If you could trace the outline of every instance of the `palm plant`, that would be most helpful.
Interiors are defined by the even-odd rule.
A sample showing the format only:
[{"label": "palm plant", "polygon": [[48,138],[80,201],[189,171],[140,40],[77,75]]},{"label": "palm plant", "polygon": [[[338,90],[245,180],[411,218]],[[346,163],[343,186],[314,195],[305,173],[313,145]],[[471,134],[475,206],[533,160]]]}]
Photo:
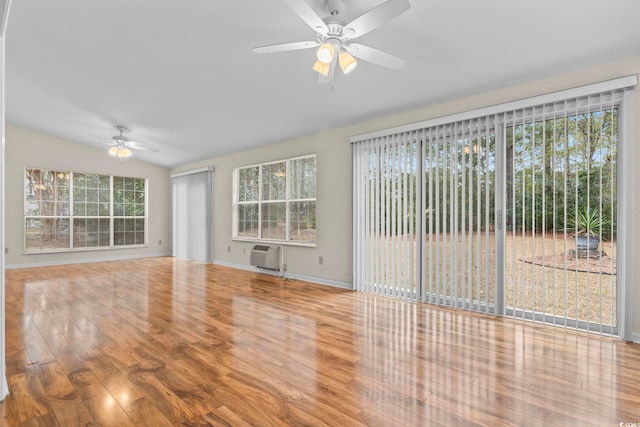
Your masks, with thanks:
[{"label": "palm plant", "polygon": [[608,231],[607,227],[610,223],[609,220],[601,215],[599,209],[595,208],[592,209],[586,208],[577,212],[573,211],[568,219],[566,228],[568,231],[572,231],[577,235],[599,236],[606,233]]},{"label": "palm plant", "polygon": [[586,252],[588,257],[592,250],[597,252],[601,237],[609,229],[605,228],[610,224],[609,220],[601,215],[600,210],[596,208],[592,209],[586,208],[578,212],[573,211],[571,216],[568,220],[566,229],[575,233],[577,254],[581,251]]}]

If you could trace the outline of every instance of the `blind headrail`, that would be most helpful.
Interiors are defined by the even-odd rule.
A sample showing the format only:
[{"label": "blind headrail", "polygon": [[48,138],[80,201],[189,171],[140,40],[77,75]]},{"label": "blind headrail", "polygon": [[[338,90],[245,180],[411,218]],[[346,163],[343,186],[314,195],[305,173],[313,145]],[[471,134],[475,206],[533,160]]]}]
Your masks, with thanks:
[{"label": "blind headrail", "polygon": [[620,90],[635,87],[638,83],[638,74],[627,76],[573,88],[527,98],[468,111],[399,126],[357,135],[350,137],[350,143],[401,133],[414,131],[420,129],[476,118],[482,116],[487,116],[539,105],[557,102],[567,99],[582,97],[604,92]]}]

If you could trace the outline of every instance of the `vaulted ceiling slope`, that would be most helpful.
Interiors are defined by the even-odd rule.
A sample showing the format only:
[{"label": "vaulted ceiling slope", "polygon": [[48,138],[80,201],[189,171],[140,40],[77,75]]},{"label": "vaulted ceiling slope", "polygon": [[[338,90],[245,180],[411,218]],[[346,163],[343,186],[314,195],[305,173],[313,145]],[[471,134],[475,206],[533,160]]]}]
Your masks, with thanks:
[{"label": "vaulted ceiling slope", "polygon": [[[313,32],[283,1],[243,0],[111,0],[107,1],[49,0],[19,0],[12,3],[6,38],[6,116],[8,121],[76,142],[99,146],[116,133],[115,124],[129,127],[131,136],[149,142],[159,152],[135,152],[138,158],[167,168],[374,118],[568,70],[640,53],[640,0],[539,0],[532,2],[505,0],[410,0],[412,9],[357,40],[361,42],[406,60],[406,66],[398,72],[362,61],[351,75],[335,74],[333,85],[320,85],[313,69],[314,49],[263,55],[252,52],[251,47],[313,39]],[[378,5],[383,0],[346,0],[345,19],[352,19]],[[305,0],[320,15],[325,17],[324,0]]]}]

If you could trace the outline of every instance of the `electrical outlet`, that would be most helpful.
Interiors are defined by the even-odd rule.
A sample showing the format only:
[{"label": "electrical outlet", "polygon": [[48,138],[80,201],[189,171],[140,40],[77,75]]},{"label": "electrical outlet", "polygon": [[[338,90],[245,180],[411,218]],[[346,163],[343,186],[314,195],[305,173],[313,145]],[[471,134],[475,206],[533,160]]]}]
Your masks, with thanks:
[{"label": "electrical outlet", "polygon": [[5,247],[5,254],[9,254],[9,248],[7,247]]},{"label": "electrical outlet", "polygon": [[286,273],[287,269],[287,264],[283,264],[283,271],[285,271]]},{"label": "electrical outlet", "polygon": [[158,245],[162,245],[162,240],[158,240]]},{"label": "electrical outlet", "polygon": [[231,252],[231,246],[228,246],[228,252]]},{"label": "electrical outlet", "polygon": [[319,256],[319,264],[322,265],[323,265],[324,259],[323,261],[323,256]]}]

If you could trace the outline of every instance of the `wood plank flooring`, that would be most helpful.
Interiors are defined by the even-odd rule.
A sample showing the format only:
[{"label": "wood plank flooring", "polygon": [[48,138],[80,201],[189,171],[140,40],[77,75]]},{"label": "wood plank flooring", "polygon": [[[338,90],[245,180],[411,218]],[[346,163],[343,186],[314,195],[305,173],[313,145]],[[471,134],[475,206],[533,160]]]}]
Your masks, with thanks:
[{"label": "wood plank flooring", "polygon": [[10,270],[6,271],[6,323],[7,375],[11,393],[0,406],[0,424],[10,426],[277,426],[294,425],[317,426],[498,426],[617,426],[621,423],[640,423],[640,346],[610,338],[594,336],[542,325],[460,312],[295,281],[285,281],[251,272],[167,258]]}]

